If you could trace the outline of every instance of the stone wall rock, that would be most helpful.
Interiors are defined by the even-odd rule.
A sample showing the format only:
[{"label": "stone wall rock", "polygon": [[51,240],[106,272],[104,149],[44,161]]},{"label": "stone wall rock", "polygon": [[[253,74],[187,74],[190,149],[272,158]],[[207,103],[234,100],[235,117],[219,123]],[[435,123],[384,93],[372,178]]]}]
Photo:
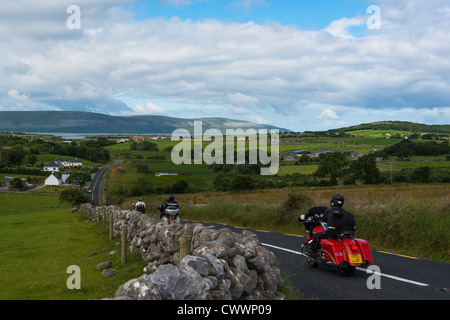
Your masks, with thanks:
[{"label": "stone wall rock", "polygon": [[[219,229],[199,223],[168,224],[153,216],[143,215],[136,211],[125,210],[112,206],[95,207],[85,203],[80,209],[89,220],[97,221],[97,215],[104,216],[106,220],[113,219],[113,234],[121,235],[122,224],[128,226],[127,240],[131,252],[140,253],[147,264],[141,277],[129,281],[120,287],[115,294],[117,299],[129,298],[140,300],[273,300],[286,299],[277,289],[283,283],[280,270],[276,266],[275,255],[261,244],[256,234],[246,230],[241,234],[233,232],[227,228]],[[192,252],[180,261],[180,236],[188,236],[191,240],[190,247]]]}]

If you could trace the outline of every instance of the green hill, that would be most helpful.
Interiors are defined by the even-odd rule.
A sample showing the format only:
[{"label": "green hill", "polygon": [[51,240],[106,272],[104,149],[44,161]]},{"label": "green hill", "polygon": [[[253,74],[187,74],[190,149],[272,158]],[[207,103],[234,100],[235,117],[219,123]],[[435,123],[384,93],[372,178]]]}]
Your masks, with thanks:
[{"label": "green hill", "polygon": [[98,113],[67,111],[2,111],[0,114],[0,132],[11,132],[54,133],[96,133],[119,134],[171,134],[175,129],[182,128],[187,129],[192,132],[194,121],[201,120],[203,123],[203,130],[214,128],[225,132],[225,129],[238,128],[246,129],[250,128],[259,129],[278,129],[281,131],[290,131],[290,130],[267,125],[261,125],[246,121],[221,118],[209,118],[185,119],[162,116],[149,115],[141,116],[112,116]]},{"label": "green hill", "polygon": [[450,134],[450,125],[429,125],[410,122],[398,121],[383,121],[381,122],[376,122],[358,125],[342,128],[330,130],[328,131],[332,132],[347,133],[351,134],[351,132],[365,130],[391,130],[409,132],[441,134]]}]

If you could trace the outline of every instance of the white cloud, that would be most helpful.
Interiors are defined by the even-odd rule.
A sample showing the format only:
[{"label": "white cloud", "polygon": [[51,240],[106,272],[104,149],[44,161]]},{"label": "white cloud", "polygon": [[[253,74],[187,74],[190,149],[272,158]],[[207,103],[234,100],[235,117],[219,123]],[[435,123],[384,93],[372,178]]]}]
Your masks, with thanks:
[{"label": "white cloud", "polygon": [[9,89],[7,93],[8,97],[9,97],[15,100],[24,101],[28,101],[29,97],[24,94],[20,94],[16,89]]},{"label": "white cloud", "polygon": [[252,115],[250,118],[250,120],[256,122],[254,123],[263,124],[271,124],[272,122],[272,120],[264,119],[266,118],[256,115]]},{"label": "white cloud", "polygon": [[326,28],[323,30],[325,31],[336,37],[343,38],[354,38],[351,34],[348,29],[349,27],[360,26],[364,25],[366,22],[367,17],[357,17],[355,18],[342,18],[338,20],[334,21]]},{"label": "white cloud", "polygon": [[445,107],[447,108],[439,108],[423,109],[419,109],[419,114],[425,117],[438,118],[450,119],[450,107]]},{"label": "white cloud", "polygon": [[150,102],[146,102],[143,106],[139,104],[138,104],[131,106],[132,110],[137,114],[145,115],[146,114],[161,114],[165,113],[165,110],[160,106],[154,103]]},{"label": "white cloud", "polygon": [[335,111],[330,108],[326,108],[318,117],[319,119],[326,118],[339,119],[339,117],[336,113]]},{"label": "white cloud", "polygon": [[[112,114],[151,113],[190,116],[209,115],[265,121],[298,130],[313,126],[319,129],[329,120],[332,127],[338,122],[370,120],[376,110],[384,110],[394,120],[419,120],[424,117],[431,123],[447,122],[450,97],[450,61],[448,57],[449,30],[448,7],[440,0],[373,1],[381,8],[382,30],[364,31],[361,37],[352,37],[351,27],[364,25],[367,16],[337,19],[324,30],[308,31],[279,24],[236,23],[214,20],[148,19],[134,22],[130,13],[121,6],[134,2],[123,0],[78,0],[77,5],[81,7],[82,30],[68,30],[65,23],[68,16],[65,10],[71,1],[40,1],[22,0],[4,2],[0,15],[0,104],[3,108],[54,109],[98,110]],[[189,4],[187,0],[164,2],[173,5]],[[263,4],[252,1],[241,5]]]}]

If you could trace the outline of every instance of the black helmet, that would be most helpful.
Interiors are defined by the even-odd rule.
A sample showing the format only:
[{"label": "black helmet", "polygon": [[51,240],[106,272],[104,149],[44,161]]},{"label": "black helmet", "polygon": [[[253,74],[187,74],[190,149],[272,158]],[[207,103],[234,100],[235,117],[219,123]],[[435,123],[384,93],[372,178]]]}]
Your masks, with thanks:
[{"label": "black helmet", "polygon": [[167,199],[167,201],[174,201],[175,198],[174,195],[170,195]]},{"label": "black helmet", "polygon": [[344,203],[344,198],[343,196],[339,194],[336,194],[331,197],[330,202],[331,207],[336,207],[334,206],[342,207]]}]

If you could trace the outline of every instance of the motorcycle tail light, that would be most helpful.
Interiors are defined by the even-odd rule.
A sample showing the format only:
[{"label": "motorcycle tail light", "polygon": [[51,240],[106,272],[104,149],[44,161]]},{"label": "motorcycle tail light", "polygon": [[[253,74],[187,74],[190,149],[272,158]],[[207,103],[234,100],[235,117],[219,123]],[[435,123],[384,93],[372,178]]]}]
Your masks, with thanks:
[{"label": "motorcycle tail light", "polygon": [[358,246],[354,245],[353,245],[350,247],[352,251],[357,251],[358,250]]}]

